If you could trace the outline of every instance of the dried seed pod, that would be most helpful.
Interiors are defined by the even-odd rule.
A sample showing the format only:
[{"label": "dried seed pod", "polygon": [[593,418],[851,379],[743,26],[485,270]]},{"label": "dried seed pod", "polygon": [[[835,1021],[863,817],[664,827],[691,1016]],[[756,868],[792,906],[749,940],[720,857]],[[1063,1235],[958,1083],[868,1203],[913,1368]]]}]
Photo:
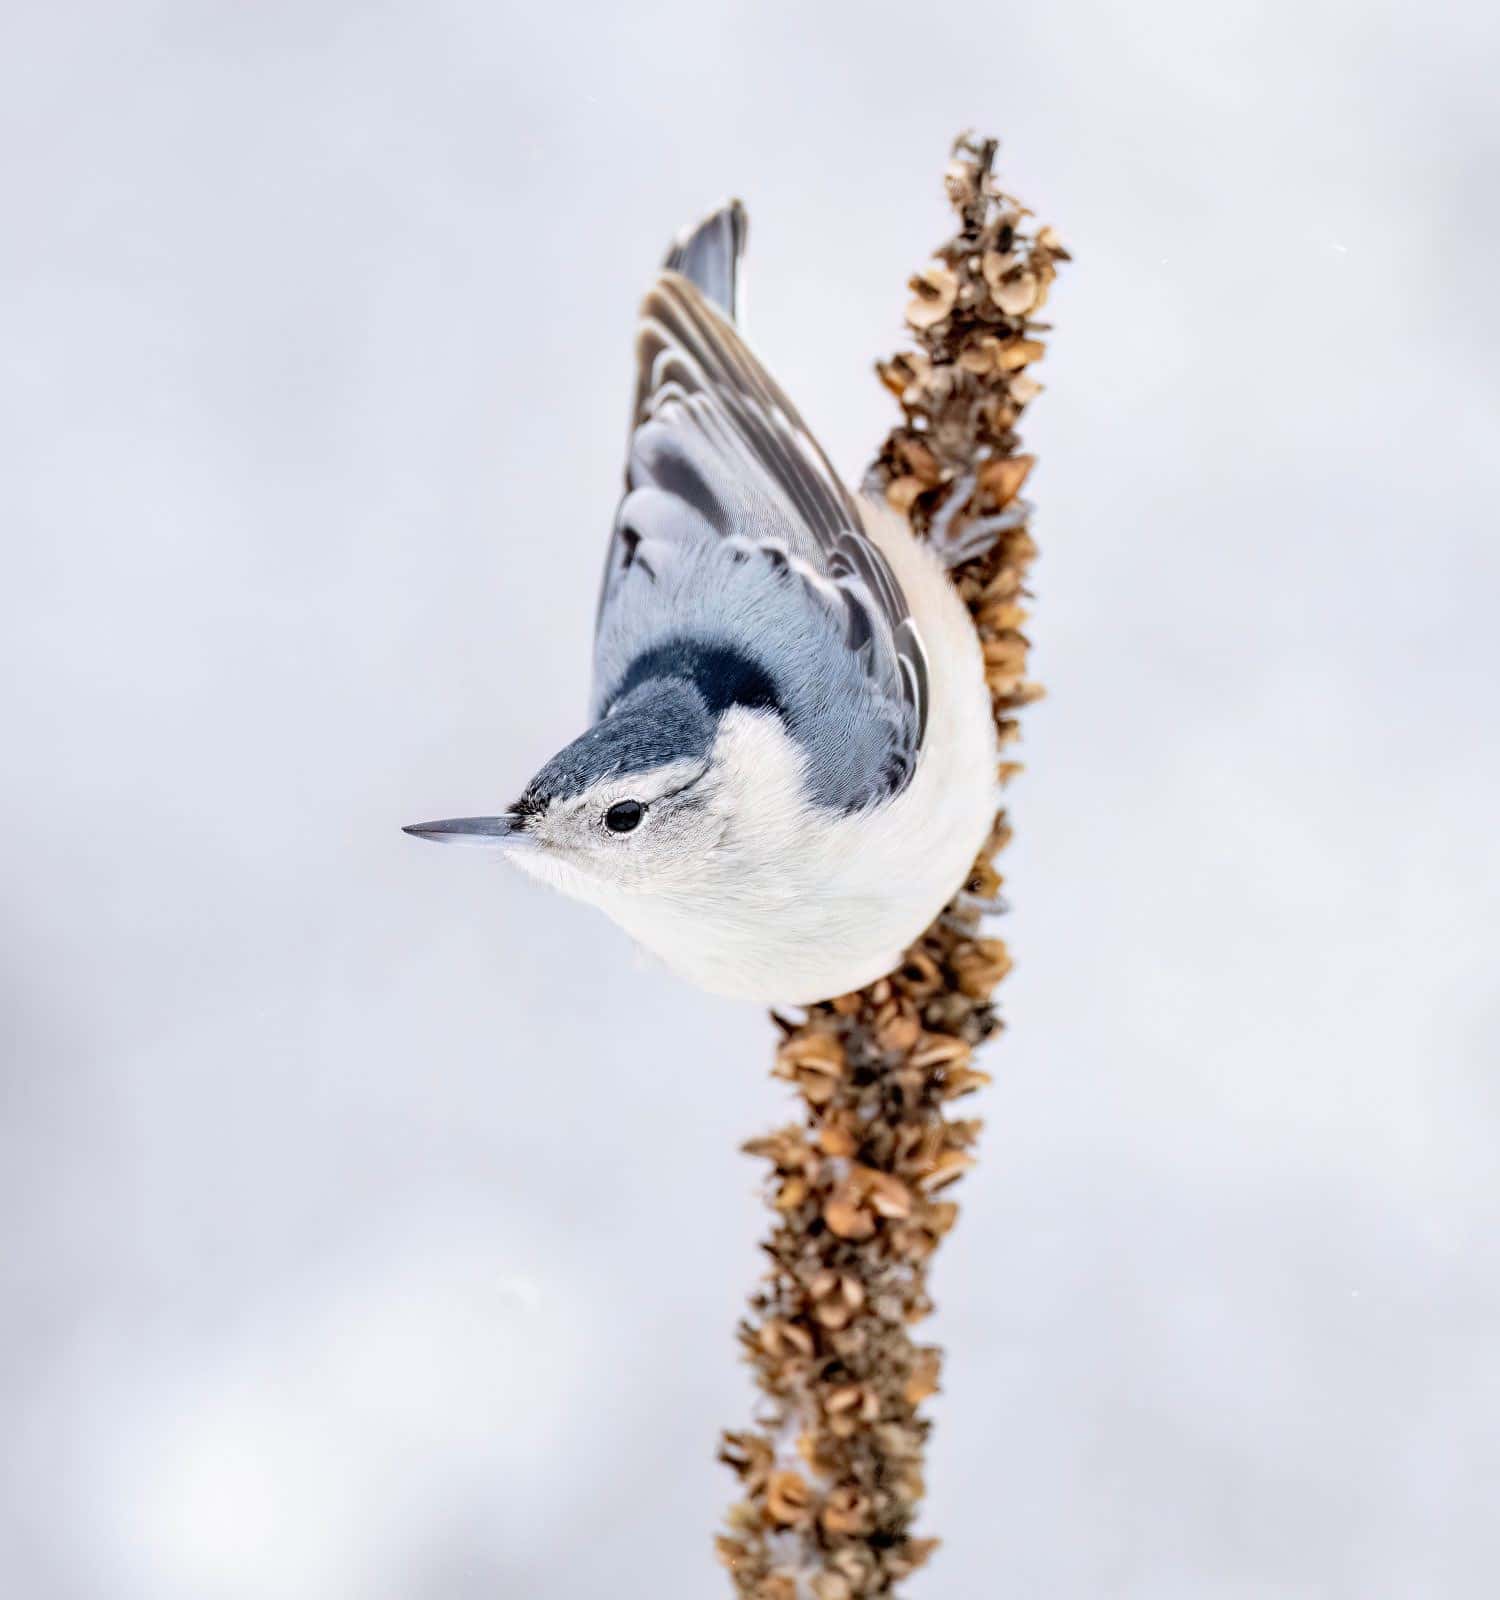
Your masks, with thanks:
[{"label": "dried seed pod", "polygon": [[949,1068],[945,1074],[942,1094],[945,1101],[959,1098],[990,1085],[993,1080],[990,1074],[980,1069],[965,1067]]},{"label": "dried seed pod", "polygon": [[781,1046],[777,1056],[777,1076],[791,1076],[805,1072],[837,1077],[843,1073],[846,1063],[844,1047],[838,1038],[832,1034],[819,1032],[803,1032],[794,1035]]},{"label": "dried seed pod", "polygon": [[982,939],[969,942],[959,947],[952,956],[952,964],[960,991],[974,998],[983,998],[1009,972],[1011,964],[1003,941],[988,939]]},{"label": "dried seed pod", "polygon": [[918,1187],[925,1193],[933,1193],[955,1180],[974,1165],[975,1157],[960,1150],[948,1150],[938,1157],[932,1169],[917,1179]]},{"label": "dried seed pod", "polygon": [[830,1559],[830,1567],[847,1578],[855,1593],[865,1593],[878,1578],[878,1565],[873,1555],[866,1549],[859,1546],[847,1545],[833,1553]]},{"label": "dried seed pod", "polygon": [[895,980],[906,994],[918,1000],[941,989],[943,980],[941,968],[930,952],[918,945],[909,951],[901,967],[895,975]]},{"label": "dried seed pod", "polygon": [[852,1157],[858,1149],[858,1138],[848,1118],[834,1114],[826,1118],[819,1126],[817,1138],[819,1147],[827,1156],[842,1158]]},{"label": "dried seed pod", "polygon": [[963,1039],[946,1034],[931,1033],[924,1035],[920,1046],[911,1057],[913,1066],[928,1069],[939,1067],[951,1068],[969,1061],[972,1056],[972,1047]]},{"label": "dried seed pod", "polygon": [[1042,384],[1025,373],[1017,373],[1011,378],[1009,386],[1011,398],[1017,407],[1023,407],[1042,392]]},{"label": "dried seed pod", "polygon": [[743,1500],[732,1505],[726,1519],[732,1529],[743,1534],[752,1535],[763,1527],[763,1518],[759,1507],[753,1501]]},{"label": "dried seed pod", "polygon": [[892,480],[885,490],[886,501],[895,510],[904,514],[909,512],[918,496],[922,494],[924,486],[919,478],[911,474],[907,474]]},{"label": "dried seed pod", "polygon": [[1023,316],[1038,304],[1040,286],[1036,275],[1029,271],[1022,271],[993,286],[992,293],[996,304],[1005,315],[1017,317]]},{"label": "dried seed pod", "polygon": [[908,1052],[921,1036],[921,1023],[914,1010],[898,1008],[891,1009],[885,1017],[877,1021],[875,1033],[877,1042],[882,1049],[893,1054]]},{"label": "dried seed pod", "polygon": [[953,309],[958,294],[958,279],[951,269],[935,263],[911,278],[910,286],[915,296],[906,309],[906,320],[911,327],[919,331],[931,328],[946,318]]},{"label": "dried seed pod", "polygon": [[915,1406],[939,1391],[939,1381],[941,1369],[941,1350],[930,1346],[918,1350],[910,1373],[903,1388],[903,1397],[909,1405]]},{"label": "dried seed pod", "polygon": [[818,1517],[826,1532],[832,1535],[853,1535],[866,1531],[870,1523],[870,1500],[856,1485],[840,1485],[826,1497]]},{"label": "dried seed pod", "polygon": [[1006,277],[1016,265],[1017,257],[1014,251],[986,250],[981,259],[981,268],[983,277],[992,295],[998,298],[1005,284]]},{"label": "dried seed pod", "polygon": [[[1004,509],[1014,500],[1035,464],[1035,458],[1028,455],[1000,457],[984,463],[977,475],[977,483],[988,504],[997,510]],[[1013,393],[1020,379],[1013,378],[1010,385]]]},{"label": "dried seed pod", "polygon": [[854,1383],[844,1385],[833,1390],[825,1399],[825,1409],[832,1416],[858,1407],[862,1394],[861,1385]]},{"label": "dried seed pod", "polygon": [[856,1169],[857,1176],[869,1204],[878,1215],[888,1218],[901,1219],[910,1215],[912,1206],[911,1193],[905,1184],[893,1175],[862,1167]]},{"label": "dried seed pod", "polygon": [[932,1204],[925,1208],[923,1218],[925,1226],[939,1238],[950,1230],[957,1220],[958,1205],[948,1200]]},{"label": "dried seed pod", "polygon": [[772,1521],[785,1526],[794,1526],[810,1518],[813,1498],[807,1483],[799,1473],[791,1470],[782,1470],[772,1474],[766,1487],[766,1510]]},{"label": "dried seed pod", "polygon": [[909,1538],[897,1549],[892,1551],[887,1563],[888,1569],[894,1577],[900,1578],[908,1576],[927,1563],[940,1545],[940,1540],[933,1538],[918,1539]]},{"label": "dried seed pod", "polygon": [[814,1318],[824,1327],[832,1331],[837,1331],[847,1327],[853,1316],[853,1311],[841,1297],[832,1297],[818,1301],[814,1308]]},{"label": "dried seed pod", "polygon": [[876,1224],[873,1212],[864,1206],[862,1197],[857,1189],[845,1183],[830,1197],[823,1209],[823,1218],[830,1230],[841,1239],[858,1240],[870,1238],[875,1231]]},{"label": "dried seed pod", "polygon": [[942,470],[937,458],[929,446],[919,439],[912,436],[905,436],[899,444],[897,452],[912,474],[926,487],[934,487],[942,481]]},{"label": "dried seed pod", "polygon": [[837,1037],[823,1032],[802,1032],[789,1037],[779,1049],[774,1074],[797,1084],[807,1098],[814,1104],[826,1103],[833,1098],[836,1080],[842,1076],[846,1067],[844,1047]]},{"label": "dried seed pod", "polygon": [[1017,371],[1044,357],[1047,348],[1042,342],[1027,338],[1018,338],[1008,342],[1000,348],[997,357],[997,365],[1000,370],[1010,372]]}]

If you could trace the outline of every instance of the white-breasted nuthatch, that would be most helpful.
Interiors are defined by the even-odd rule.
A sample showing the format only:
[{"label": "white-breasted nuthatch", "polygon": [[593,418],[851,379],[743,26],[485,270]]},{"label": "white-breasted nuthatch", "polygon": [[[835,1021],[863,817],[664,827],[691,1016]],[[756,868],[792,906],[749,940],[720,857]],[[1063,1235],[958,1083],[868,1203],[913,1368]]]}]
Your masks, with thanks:
[{"label": "white-breasted nuthatch", "polygon": [[812,1002],[856,989],[888,971],[962,883],[990,829],[998,803],[996,737],[975,630],[940,562],[893,513],[853,495],[733,324],[746,214],[732,201],[679,238],[641,308],[637,384],[624,494],[615,519],[596,622],[592,727],[545,764],[506,813],[416,825],[405,830],[426,839],[499,847],[523,869],[602,909],[672,968],[713,991],[775,1003]]}]

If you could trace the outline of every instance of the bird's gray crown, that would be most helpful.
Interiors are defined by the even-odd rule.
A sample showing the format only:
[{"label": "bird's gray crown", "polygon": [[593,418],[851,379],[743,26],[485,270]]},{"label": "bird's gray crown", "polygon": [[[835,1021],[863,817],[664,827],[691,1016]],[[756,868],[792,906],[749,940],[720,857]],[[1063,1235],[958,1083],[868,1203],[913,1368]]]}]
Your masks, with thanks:
[{"label": "bird's gray crown", "polygon": [[691,682],[675,677],[658,677],[631,688],[614,702],[608,714],[551,759],[533,778],[515,809],[522,814],[542,811],[554,800],[572,798],[613,775],[646,772],[677,762],[706,759],[714,739],[715,720],[704,697]]}]

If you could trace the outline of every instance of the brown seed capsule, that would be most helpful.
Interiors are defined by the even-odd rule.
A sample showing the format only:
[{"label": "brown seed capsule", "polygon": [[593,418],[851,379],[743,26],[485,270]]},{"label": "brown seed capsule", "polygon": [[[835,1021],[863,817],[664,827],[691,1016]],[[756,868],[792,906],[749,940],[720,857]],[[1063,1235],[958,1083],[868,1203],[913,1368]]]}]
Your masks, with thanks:
[{"label": "brown seed capsule", "polygon": [[731,1538],[726,1535],[718,1535],[715,1541],[716,1552],[721,1563],[732,1570],[744,1563],[749,1554],[748,1547],[740,1540]]},{"label": "brown seed capsule", "polygon": [[1006,314],[1012,316],[1022,316],[1038,304],[1039,286],[1036,276],[1027,270],[1008,278],[991,288],[996,305]]},{"label": "brown seed capsule", "polygon": [[847,1545],[833,1553],[830,1559],[831,1567],[847,1578],[857,1593],[870,1589],[878,1577],[878,1566],[875,1558],[868,1549],[857,1545]]},{"label": "brown seed capsule", "polygon": [[811,1514],[812,1494],[806,1482],[799,1473],[786,1469],[772,1474],[767,1485],[766,1496],[766,1510],[772,1521],[785,1526],[796,1526],[808,1520]]},{"label": "brown seed capsule", "polygon": [[924,1212],[924,1221],[927,1228],[937,1236],[941,1236],[949,1232],[956,1222],[959,1209],[956,1203],[951,1201],[940,1201],[929,1205]]},{"label": "brown seed capsule", "polygon": [[942,1095],[945,1100],[956,1099],[990,1085],[993,1081],[991,1075],[983,1070],[967,1067],[949,1068],[945,1073]]},{"label": "brown seed capsule", "polygon": [[912,1224],[901,1225],[892,1247],[905,1259],[917,1266],[923,1263],[935,1252],[939,1241],[936,1236],[923,1227]]},{"label": "brown seed capsule", "polygon": [[[994,459],[986,463],[977,473],[977,483],[997,510],[1008,506],[1021,488],[1035,463],[1034,456],[1022,455]],[[1012,379],[1012,393],[1021,378]]]},{"label": "brown seed capsule", "polygon": [[1001,371],[1017,371],[1043,358],[1047,352],[1045,344],[1034,339],[1018,338],[1007,343],[999,353],[996,364]]},{"label": "brown seed capsule", "polygon": [[854,1535],[867,1530],[870,1518],[870,1504],[866,1495],[855,1485],[840,1485],[828,1494],[820,1511],[820,1521],[827,1532],[834,1535]]},{"label": "brown seed capsule", "polygon": [[846,1065],[844,1048],[836,1037],[828,1033],[804,1031],[794,1035],[782,1045],[777,1054],[778,1069],[785,1068],[778,1074],[784,1076],[799,1072],[814,1072],[831,1076],[841,1076]]},{"label": "brown seed capsule", "polygon": [[911,327],[919,331],[931,328],[949,315],[957,299],[958,283],[956,275],[947,267],[934,263],[912,278],[909,283],[915,297],[909,304],[906,311],[906,320]]},{"label": "brown seed capsule", "polygon": [[862,1394],[861,1386],[857,1383],[840,1386],[830,1393],[825,1401],[825,1410],[831,1415],[857,1408],[860,1402]]},{"label": "brown seed capsule", "polygon": [[856,1191],[845,1184],[824,1205],[823,1218],[830,1230],[839,1237],[850,1240],[866,1239],[873,1235],[876,1225],[874,1215],[862,1206]]},{"label": "brown seed capsule", "polygon": [[815,1319],[826,1328],[836,1331],[846,1327],[853,1317],[853,1310],[839,1297],[832,1297],[818,1302],[814,1309]]},{"label": "brown seed capsule", "polygon": [[788,1321],[782,1324],[783,1339],[803,1357],[810,1357],[814,1354],[815,1342],[812,1333],[800,1324]]},{"label": "brown seed capsule", "polygon": [[927,444],[912,436],[908,436],[900,442],[898,452],[911,472],[926,487],[934,487],[942,481],[943,473],[937,458]]},{"label": "brown seed capsule", "polygon": [[1029,643],[1019,631],[1029,616],[1027,610],[1012,600],[997,598],[982,605],[975,618],[984,626],[999,631],[1013,631],[1025,643]]},{"label": "brown seed capsule", "polygon": [[847,1158],[854,1155],[858,1147],[856,1136],[846,1122],[834,1114],[820,1125],[818,1133],[818,1145],[827,1156]]},{"label": "brown seed capsule", "polygon": [[[912,1066],[924,1069],[939,1067],[951,1068],[968,1062],[972,1056],[972,1047],[962,1039],[951,1035],[928,1033],[923,1038],[920,1046],[911,1057]],[[974,881],[977,874],[971,874],[970,883]]]},{"label": "brown seed capsule", "polygon": [[925,1193],[934,1193],[960,1177],[975,1164],[975,1158],[964,1151],[950,1149],[938,1157],[931,1170],[917,1180],[918,1187]]},{"label": "brown seed capsule", "polygon": [[1009,971],[1011,965],[1004,942],[996,940],[977,940],[960,947],[951,958],[960,991],[972,998],[983,999]]},{"label": "brown seed capsule", "polygon": [[995,250],[989,250],[984,253],[981,262],[982,275],[992,294],[997,300],[1005,286],[1006,276],[1016,264],[1017,257],[1013,251],[1002,252]]},{"label": "brown seed capsule", "polygon": [[887,485],[885,494],[888,504],[895,510],[903,515],[909,512],[916,499],[923,491],[923,484],[917,476],[908,474],[896,477]]},{"label": "brown seed capsule", "polygon": [[794,1034],[784,1042],[778,1051],[774,1074],[795,1083],[807,1100],[814,1104],[824,1104],[833,1098],[837,1081],[845,1072],[846,1060],[843,1045],[834,1035],[825,1032],[804,1030]]},{"label": "brown seed capsule", "polygon": [[731,1528],[737,1531],[747,1532],[759,1529],[762,1521],[759,1509],[752,1501],[742,1500],[731,1506],[726,1518]]},{"label": "brown seed capsule", "polygon": [[876,1025],[876,1040],[882,1049],[893,1054],[903,1053],[911,1048],[921,1035],[921,1024],[914,1011],[896,1009]]},{"label": "brown seed capsule", "polygon": [[[904,1578],[928,1562],[941,1543],[936,1538],[918,1539],[908,1538],[900,1545],[888,1552],[886,1560],[887,1568],[895,1578]],[[919,1487],[914,1498],[920,1498],[923,1490]]]},{"label": "brown seed capsule", "polygon": [[903,1389],[903,1398],[913,1407],[938,1392],[941,1367],[941,1352],[934,1347],[926,1347],[918,1350],[914,1364]]},{"label": "brown seed capsule", "polygon": [[1018,373],[1011,378],[1009,386],[1011,398],[1016,405],[1023,406],[1027,404],[1042,392],[1043,386],[1039,381],[1024,373]]},{"label": "brown seed capsule", "polygon": [[909,951],[894,977],[897,984],[908,995],[917,998],[937,992],[942,986],[942,974],[941,969],[930,953],[918,946]]},{"label": "brown seed capsule", "polygon": [[902,1181],[893,1175],[860,1166],[855,1171],[870,1205],[880,1216],[895,1219],[905,1218],[911,1214],[912,1200],[910,1191]]}]

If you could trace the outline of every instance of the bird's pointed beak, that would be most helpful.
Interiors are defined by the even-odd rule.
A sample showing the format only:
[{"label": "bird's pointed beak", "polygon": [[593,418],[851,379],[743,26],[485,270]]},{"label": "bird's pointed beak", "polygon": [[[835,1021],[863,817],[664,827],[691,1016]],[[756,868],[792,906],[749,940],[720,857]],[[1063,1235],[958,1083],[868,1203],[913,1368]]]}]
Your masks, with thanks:
[{"label": "bird's pointed beak", "polygon": [[526,837],[523,817],[513,812],[497,816],[449,819],[405,826],[402,830],[407,834],[435,842],[483,848],[501,848],[523,841]]}]

